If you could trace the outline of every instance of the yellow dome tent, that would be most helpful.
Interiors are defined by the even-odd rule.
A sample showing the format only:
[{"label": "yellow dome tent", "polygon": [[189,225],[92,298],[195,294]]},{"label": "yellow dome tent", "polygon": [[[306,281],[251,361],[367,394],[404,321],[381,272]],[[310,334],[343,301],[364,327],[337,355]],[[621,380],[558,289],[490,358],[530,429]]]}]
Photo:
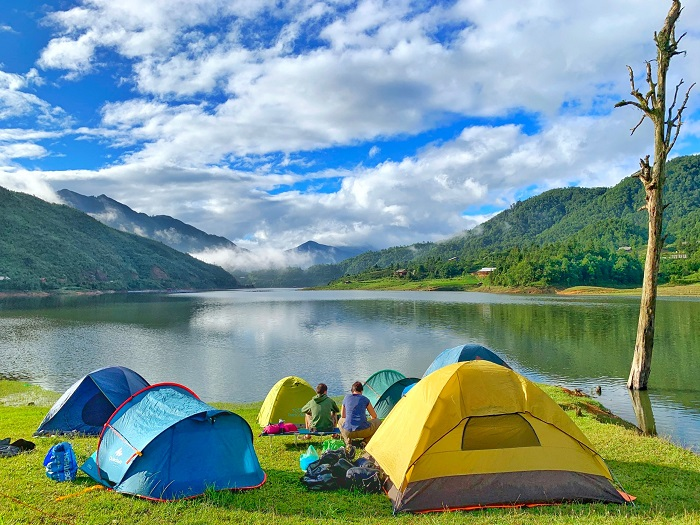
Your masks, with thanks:
[{"label": "yellow dome tent", "polygon": [[288,376],[278,381],[269,391],[260,409],[257,420],[261,427],[264,427],[271,423],[277,423],[280,419],[298,426],[303,425],[305,421],[304,415],[300,409],[311,399],[316,395],[314,388],[305,380],[295,376]]},{"label": "yellow dome tent", "polygon": [[567,501],[623,503],[631,498],[614,487],[609,469],[577,426],[551,398],[533,383],[511,370],[484,360],[453,363],[425,376],[390,412],[366,448],[387,476],[387,489],[395,511],[420,512],[506,506],[521,506],[559,503]]}]

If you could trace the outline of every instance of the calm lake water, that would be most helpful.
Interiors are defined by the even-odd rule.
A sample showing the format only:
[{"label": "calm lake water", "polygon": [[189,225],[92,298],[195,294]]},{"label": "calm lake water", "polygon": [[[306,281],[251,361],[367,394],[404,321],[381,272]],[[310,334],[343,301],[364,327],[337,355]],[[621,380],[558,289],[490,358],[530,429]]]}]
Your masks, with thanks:
[{"label": "calm lake water", "polygon": [[[285,290],[252,290],[164,295],[136,294],[83,297],[16,298],[0,300],[0,377],[19,378],[60,393],[88,372],[104,366],[124,365],[138,372],[150,382],[172,381],[187,385],[206,401],[247,402],[262,400],[272,385],[284,376],[297,375],[312,383],[327,382],[331,396],[344,394],[355,380],[364,381],[373,373],[387,367],[418,378],[441,350],[467,343],[479,343],[496,351],[518,372],[535,381],[590,391],[601,385],[600,402],[622,417],[637,425],[632,399],[625,385],[631,362],[639,306],[638,298],[518,296],[452,292],[314,292]],[[700,300],[662,297],[658,303],[656,344],[647,400],[658,433],[698,452],[700,448],[700,332],[694,323],[700,318]]]}]

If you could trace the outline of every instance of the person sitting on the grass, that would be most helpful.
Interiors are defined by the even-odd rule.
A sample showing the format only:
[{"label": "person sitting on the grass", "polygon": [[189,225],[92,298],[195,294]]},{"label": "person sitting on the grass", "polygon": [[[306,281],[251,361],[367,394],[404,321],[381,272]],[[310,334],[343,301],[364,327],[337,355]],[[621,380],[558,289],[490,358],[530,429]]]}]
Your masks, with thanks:
[{"label": "person sitting on the grass", "polygon": [[[366,445],[381,423],[369,399],[362,394],[363,390],[363,385],[359,381],[352,384],[351,394],[346,395],[343,401],[341,411],[341,417],[338,423],[340,432],[347,446],[350,446],[353,439],[363,439]],[[367,411],[372,419],[367,419]]]},{"label": "person sitting on the grass", "polygon": [[301,409],[305,416],[305,420],[306,428],[313,432],[330,432],[335,428],[337,420],[337,415],[340,411],[335,401],[327,396],[327,385],[321,382],[316,388],[316,395],[307,403]]}]

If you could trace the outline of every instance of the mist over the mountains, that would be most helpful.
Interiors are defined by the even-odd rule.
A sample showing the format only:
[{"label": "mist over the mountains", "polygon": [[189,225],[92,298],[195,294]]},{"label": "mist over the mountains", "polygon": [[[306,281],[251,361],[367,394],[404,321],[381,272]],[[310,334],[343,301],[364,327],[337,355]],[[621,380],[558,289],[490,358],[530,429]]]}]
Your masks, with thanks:
[{"label": "mist over the mountains", "polygon": [[289,267],[298,267],[304,269],[316,264],[312,253],[304,253],[264,247],[251,251],[243,251],[224,248],[203,251],[189,254],[194,257],[205,262],[219,266],[230,272],[281,269]]}]

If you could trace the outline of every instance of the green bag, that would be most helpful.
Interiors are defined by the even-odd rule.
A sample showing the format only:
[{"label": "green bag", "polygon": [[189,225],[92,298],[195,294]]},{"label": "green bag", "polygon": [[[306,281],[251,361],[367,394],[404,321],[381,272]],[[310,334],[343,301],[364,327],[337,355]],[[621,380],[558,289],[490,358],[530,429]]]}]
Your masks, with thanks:
[{"label": "green bag", "polygon": [[322,452],[325,452],[331,450],[336,450],[344,447],[345,445],[344,441],[339,439],[334,439],[330,438],[323,441]]}]

